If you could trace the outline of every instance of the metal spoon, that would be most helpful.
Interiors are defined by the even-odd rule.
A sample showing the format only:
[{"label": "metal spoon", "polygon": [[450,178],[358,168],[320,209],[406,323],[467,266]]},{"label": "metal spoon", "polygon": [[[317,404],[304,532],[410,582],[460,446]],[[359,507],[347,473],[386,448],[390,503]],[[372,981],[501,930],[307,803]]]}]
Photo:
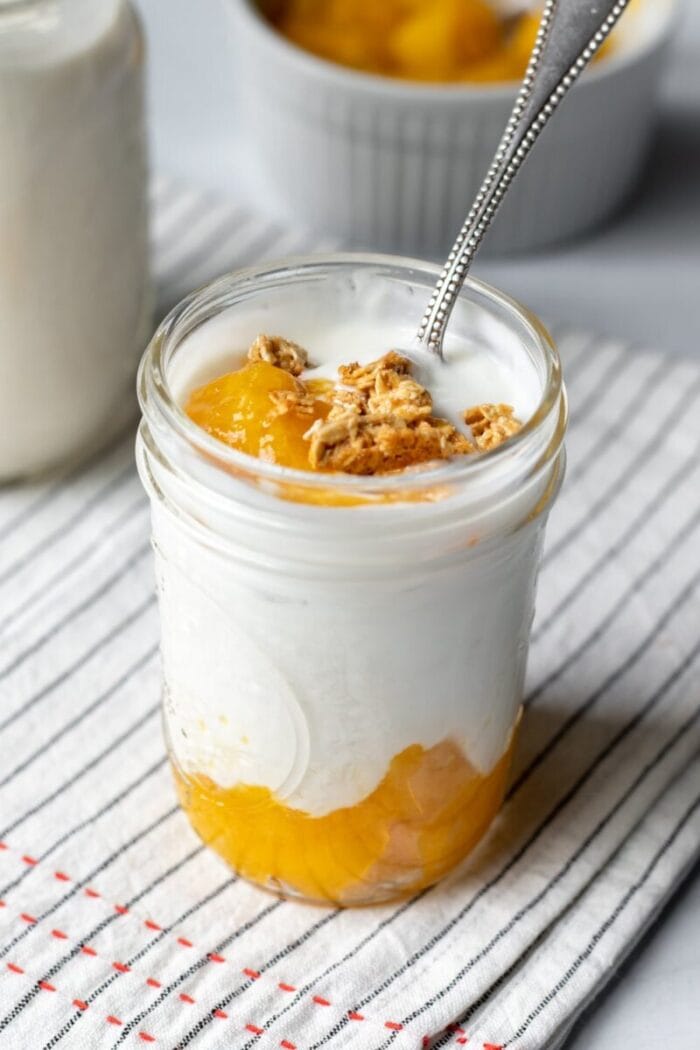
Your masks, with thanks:
[{"label": "metal spoon", "polygon": [[627,6],[629,0],[546,0],[536,41],[520,91],[491,166],[446,262],[427,307],[417,334],[419,344],[442,358],[444,334],[460,290],[466,278],[475,255],[510,185],[548,121],[572,86],[608,36]]}]

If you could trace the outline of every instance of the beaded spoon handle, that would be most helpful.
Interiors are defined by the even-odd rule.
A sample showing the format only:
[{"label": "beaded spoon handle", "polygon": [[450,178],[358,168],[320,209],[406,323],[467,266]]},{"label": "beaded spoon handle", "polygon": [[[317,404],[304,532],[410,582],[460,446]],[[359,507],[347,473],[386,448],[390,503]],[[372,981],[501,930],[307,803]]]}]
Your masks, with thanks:
[{"label": "beaded spoon handle", "polygon": [[542,131],[561,101],[608,36],[627,6],[629,0],[546,0],[536,41],[525,76],[510,117],[491,166],[446,262],[427,307],[417,334],[419,343],[442,358],[444,334],[457,298],[475,255],[509,187]]}]

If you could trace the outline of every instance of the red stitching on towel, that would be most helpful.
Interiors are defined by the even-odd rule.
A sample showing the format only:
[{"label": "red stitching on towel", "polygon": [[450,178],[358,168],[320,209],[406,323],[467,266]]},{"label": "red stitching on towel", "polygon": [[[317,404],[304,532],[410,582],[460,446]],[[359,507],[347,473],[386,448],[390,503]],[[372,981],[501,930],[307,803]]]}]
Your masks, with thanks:
[{"label": "red stitching on towel", "polygon": [[[141,924],[150,930],[170,935],[170,931],[152,918],[135,916]],[[241,972],[251,980],[256,981],[264,975],[253,967],[244,967]],[[33,866],[42,863],[28,853],[20,854],[14,850],[25,865]],[[378,1022],[391,1031],[402,1031],[405,1026],[397,1021]],[[206,957],[212,963],[223,964],[228,961],[225,957],[215,952],[209,952]],[[278,989],[287,993],[297,992],[297,986],[280,980],[277,984]],[[193,942],[184,936],[172,937],[180,947],[195,948]],[[312,1001],[319,1006],[330,1007],[333,1003],[321,995],[312,995]],[[91,886],[84,889],[85,897],[102,900],[102,894]],[[111,904],[114,912],[122,917],[130,914],[128,907],[121,904]],[[62,882],[74,881],[70,875],[62,871],[53,871],[53,877]],[[120,962],[113,962],[112,966],[118,973],[128,973],[131,969],[128,965]],[[87,945],[80,945],[81,953],[98,958],[98,951]],[[29,924],[38,923],[36,917],[23,911],[20,915],[21,920]],[[351,1009],[346,1016],[353,1021],[365,1021],[365,1016]],[[69,935],[59,929],[53,929],[50,934],[57,939],[69,939]],[[163,984],[155,978],[149,976],[145,983],[154,988],[161,988]],[[482,1043],[483,1050],[504,1050],[500,1044]],[[256,1035],[263,1034],[264,1030],[250,1024],[245,1027]],[[194,1004],[194,999],[185,993],[180,993],[180,1001]],[[224,1010],[215,1010],[212,1015],[225,1020],[228,1016]],[[7,964],[9,970],[18,973],[25,973],[17,964]],[[122,1021],[111,1015],[106,1019],[110,1024],[123,1025]],[[465,1033],[458,1025],[449,1025],[447,1031]],[[157,1041],[146,1033],[137,1033],[145,1041]],[[39,987],[54,991],[54,987],[46,982],[39,983]],[[426,1036],[421,1040],[424,1047],[429,1046],[432,1037]],[[13,850],[5,842],[0,841],[0,850]],[[284,1040],[280,1045],[286,1050],[293,1045]],[[462,1045],[468,1041],[466,1037],[456,1041]],[[83,1004],[83,1000],[73,1000],[74,1005]],[[5,907],[5,902],[0,900],[0,907]],[[78,1008],[87,1009],[86,1003]]]},{"label": "red stitching on towel", "polygon": [[[37,980],[37,987],[44,991],[56,993],[58,989],[47,980]],[[245,1024],[245,1030],[259,1037],[265,1033],[265,1029],[251,1023]],[[86,1000],[75,998],[70,1001],[74,1007],[81,1011],[87,1011],[90,1005]],[[384,1027],[392,1031],[403,1031],[405,1026],[401,1023],[393,1021],[384,1021]],[[124,1022],[114,1014],[106,1015],[105,1021],[114,1026],[123,1027]],[[157,1042],[156,1037],[146,1032],[137,1032],[137,1037],[144,1042]],[[10,962],[6,964],[8,970],[19,975],[26,973],[18,964]],[[284,1038],[279,1044],[282,1050],[298,1050],[295,1044]],[[355,1011],[349,1011],[347,1015],[351,1021],[365,1021],[365,1016]],[[187,993],[181,992],[178,997],[185,1004],[195,1004],[196,1000]],[[211,1016],[224,1020],[230,1016],[222,1009],[214,1009]],[[482,1043],[483,1050],[503,1050],[502,1044]],[[130,967],[122,963],[112,963],[113,967],[121,972],[130,972]],[[329,1006],[333,1004],[320,996],[313,996],[313,1001],[320,1005]],[[457,1033],[464,1033],[464,1029],[452,1023],[446,1030]],[[162,984],[154,978],[148,978],[146,984],[159,989]],[[426,1034],[421,1041],[422,1047],[428,1048],[432,1037]],[[455,1040],[460,1045],[466,1045],[469,1041],[465,1034]],[[92,955],[97,955],[95,950],[82,945],[82,951]],[[293,991],[293,986],[285,986]]]}]

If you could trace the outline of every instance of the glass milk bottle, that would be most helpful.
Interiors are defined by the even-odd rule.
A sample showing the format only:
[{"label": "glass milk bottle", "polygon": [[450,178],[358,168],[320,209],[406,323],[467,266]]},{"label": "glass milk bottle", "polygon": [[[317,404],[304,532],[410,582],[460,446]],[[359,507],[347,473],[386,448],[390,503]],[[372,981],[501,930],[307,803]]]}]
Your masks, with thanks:
[{"label": "glass milk bottle", "polygon": [[148,275],[147,182],[143,111],[143,39],[134,11],[126,0],[0,0],[0,358],[0,482],[31,474],[104,444],[124,423],[132,411],[132,384],[138,357],[148,337],[151,307]]}]

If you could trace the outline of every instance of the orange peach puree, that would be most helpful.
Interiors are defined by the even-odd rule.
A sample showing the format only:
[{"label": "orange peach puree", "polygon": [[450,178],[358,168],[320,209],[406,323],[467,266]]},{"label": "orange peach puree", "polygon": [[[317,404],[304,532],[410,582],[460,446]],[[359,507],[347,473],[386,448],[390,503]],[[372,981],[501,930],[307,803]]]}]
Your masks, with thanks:
[{"label": "orange peach puree", "polygon": [[533,3],[534,10],[505,19],[491,0],[321,0],[267,0],[267,8],[277,29],[296,45],[325,59],[362,71],[416,81],[489,83],[521,80],[525,72],[541,20],[540,4]]},{"label": "orange peach puree", "polygon": [[[238,370],[227,374],[193,391],[184,409],[191,419],[210,434],[231,447],[266,461],[302,470],[309,470],[309,443],[302,437],[317,418],[326,418],[330,409],[330,402],[315,396],[323,391],[323,385],[319,380],[302,384],[288,372],[267,362],[249,362]],[[280,414],[269,395],[276,391],[307,391],[315,398],[311,414],[294,410]]]},{"label": "orange peach puree", "polygon": [[315,816],[285,804],[265,787],[242,785],[224,789],[204,775],[187,776],[176,769],[176,780],[181,803],[197,833],[241,875],[268,888],[300,895],[314,901],[344,905],[367,903],[416,892],[438,880],[461,861],[479,840],[502,802],[512,752],[513,742],[488,775],[477,772],[456,743],[448,739],[426,750],[420,745],[411,745],[392,759],[386,775],[373,791],[354,805]]}]

